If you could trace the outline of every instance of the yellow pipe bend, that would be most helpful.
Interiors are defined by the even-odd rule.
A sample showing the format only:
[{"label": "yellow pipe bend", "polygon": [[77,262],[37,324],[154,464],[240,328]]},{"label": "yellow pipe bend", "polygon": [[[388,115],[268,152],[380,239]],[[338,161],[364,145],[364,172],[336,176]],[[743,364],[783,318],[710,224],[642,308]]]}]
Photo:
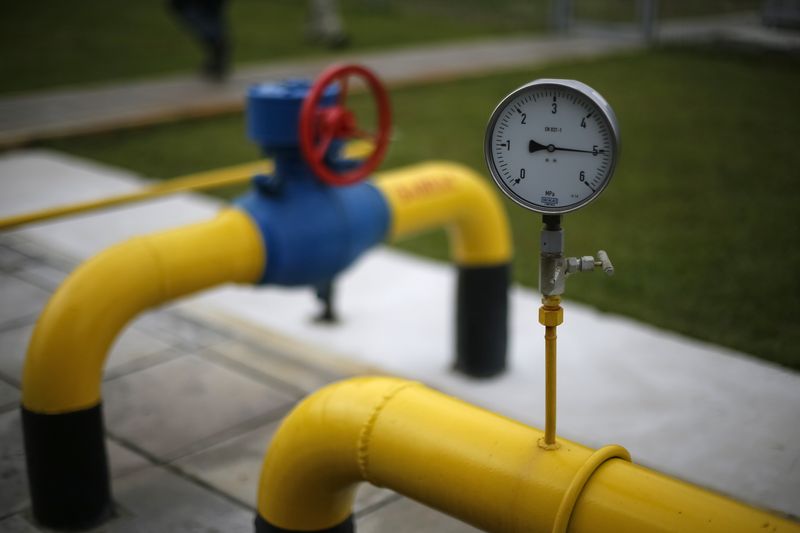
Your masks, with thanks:
[{"label": "yellow pipe bend", "polygon": [[560,449],[548,452],[536,445],[543,432],[470,405],[412,382],[389,378],[356,378],[331,385],[308,397],[284,420],[268,451],[261,475],[258,503],[259,514],[268,524],[291,531],[309,531],[329,529],[345,521],[351,512],[355,488],[362,481],[389,488],[487,531],[551,532],[559,510],[574,479],[591,469],[592,475],[580,491],[568,522],[570,532],[611,531],[617,533],[654,531],[665,532],[709,532],[770,531],[800,531],[797,524],[614,457],[595,465],[599,456],[581,445],[562,440]]},{"label": "yellow pipe bend", "polygon": [[264,270],[266,254],[259,231],[247,215],[237,209],[226,209],[213,220],[144,237],[135,238],[110,248],[84,263],[70,275],[48,303],[37,324],[30,343],[23,372],[22,403],[30,411],[45,414],[67,413],[92,407],[99,402],[103,368],[109,348],[125,325],[142,311],[187,294],[227,282],[255,283]]},{"label": "yellow pipe bend", "polygon": [[433,161],[389,171],[378,173],[373,184],[383,193],[389,204],[392,215],[389,239],[394,240],[439,227],[446,227],[450,235],[451,254],[456,263],[463,266],[490,266],[509,262],[512,254],[511,236],[508,222],[501,204],[492,187],[473,170],[457,163]]}]

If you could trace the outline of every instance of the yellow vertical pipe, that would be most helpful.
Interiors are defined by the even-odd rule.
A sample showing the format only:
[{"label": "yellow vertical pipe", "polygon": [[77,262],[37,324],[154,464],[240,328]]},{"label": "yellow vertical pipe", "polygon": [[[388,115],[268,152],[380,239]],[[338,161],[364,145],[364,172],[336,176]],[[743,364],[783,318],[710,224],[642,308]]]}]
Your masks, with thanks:
[{"label": "yellow vertical pipe", "polygon": [[[761,531],[800,533],[800,525],[617,458],[604,460],[583,485],[574,483],[599,456],[589,449],[563,439],[558,450],[546,450],[536,445],[543,432],[470,405],[416,383],[390,378],[356,378],[330,385],[308,397],[283,421],[268,451],[261,474],[258,502],[259,516],[269,524],[290,531],[324,530],[340,524],[350,515],[357,483],[364,481],[396,491],[486,531],[505,532],[549,533],[557,523],[567,524],[572,533],[607,531],[618,533],[667,532],[731,533]],[[574,507],[561,503],[581,487]],[[570,516],[557,518],[561,508],[572,509]]]},{"label": "yellow vertical pipe", "polygon": [[258,161],[239,165],[177,177],[166,181],[161,181],[147,187],[124,194],[65,205],[55,206],[37,211],[0,218],[0,230],[8,230],[16,227],[85,212],[138,202],[181,192],[205,190],[243,184],[250,180],[255,174],[272,172],[273,166],[271,161]]},{"label": "yellow vertical pipe", "polygon": [[557,326],[563,323],[563,309],[560,305],[560,296],[544,296],[542,300],[542,305],[539,310],[539,323],[545,326],[545,435],[539,446],[545,449],[552,450],[560,447],[556,441],[556,415],[557,393],[557,335],[556,330]]},{"label": "yellow vertical pipe", "polygon": [[227,282],[256,282],[264,270],[266,255],[260,233],[248,215],[236,209],[227,209],[213,220],[144,237],[135,238],[112,247],[86,262],[70,275],[50,300],[38,321],[30,343],[23,372],[22,403],[30,411],[47,414],[65,413],[92,407],[100,401],[100,387],[105,359],[111,345],[128,321],[147,309],[190,293]]},{"label": "yellow vertical pipe", "polygon": [[545,447],[552,447],[556,445],[556,420],[557,386],[556,333],[556,326],[546,326],[545,331],[545,388],[546,402],[544,443]]}]

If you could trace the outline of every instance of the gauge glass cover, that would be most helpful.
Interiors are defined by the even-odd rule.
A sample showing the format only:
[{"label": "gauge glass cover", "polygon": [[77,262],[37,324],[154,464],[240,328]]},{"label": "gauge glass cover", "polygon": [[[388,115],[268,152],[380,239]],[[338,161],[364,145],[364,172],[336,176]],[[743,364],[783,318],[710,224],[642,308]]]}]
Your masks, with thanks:
[{"label": "gauge glass cover", "polygon": [[505,97],[491,115],[487,128],[484,149],[487,165],[496,183],[512,200],[532,211],[548,214],[560,214],[576,210],[593,200],[608,184],[613,174],[619,149],[619,130],[613,110],[601,95],[585,84],[572,80],[541,79],[522,86]]}]

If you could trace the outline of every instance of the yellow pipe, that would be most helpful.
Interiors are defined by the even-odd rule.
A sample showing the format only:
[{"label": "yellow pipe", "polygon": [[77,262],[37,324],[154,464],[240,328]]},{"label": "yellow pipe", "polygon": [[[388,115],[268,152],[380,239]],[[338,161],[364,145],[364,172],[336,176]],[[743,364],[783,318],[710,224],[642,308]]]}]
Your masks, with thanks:
[{"label": "yellow pipe", "polygon": [[[269,160],[262,160],[187,175],[160,182],[137,191],[115,196],[49,208],[33,212],[16,215],[0,219],[0,231],[12,229],[20,226],[109,207],[138,202],[159,197],[182,192],[205,190],[248,183],[255,174],[270,174],[274,168],[273,162]],[[344,157],[354,159],[365,157],[372,151],[372,143],[368,141],[359,140],[349,142],[344,148]]]},{"label": "yellow pipe", "polygon": [[543,445],[547,448],[551,448],[556,446],[556,426],[557,376],[556,343],[557,337],[556,330],[556,326],[546,326],[545,332],[545,429]]},{"label": "yellow pipe", "polygon": [[540,442],[540,446],[549,450],[556,449],[560,446],[556,441],[556,414],[557,392],[557,326],[563,323],[563,309],[560,305],[560,296],[544,296],[542,300],[542,305],[539,310],[539,323],[545,326],[545,431],[543,440]]},{"label": "yellow pipe", "polygon": [[412,382],[389,378],[356,378],[325,387],[299,404],[282,423],[266,456],[260,480],[258,510],[260,517],[271,525],[291,531],[319,531],[343,523],[351,513],[355,488],[363,481],[391,489],[486,531],[548,532],[562,527],[574,533],[597,531],[621,533],[646,532],[708,532],[731,533],[749,531],[800,532],[800,525],[626,461],[624,450],[610,446],[596,453],[580,445],[562,439],[559,450],[544,450],[536,444],[543,432],[465,403]]},{"label": "yellow pipe", "polygon": [[30,411],[47,414],[65,413],[92,407],[99,402],[103,367],[108,350],[126,323],[144,310],[193,292],[227,282],[254,283],[264,271],[266,255],[260,233],[247,214],[229,208],[213,220],[149,236],[136,238],[110,248],[86,262],[70,275],[48,303],[37,324],[28,351],[23,372],[22,403]]},{"label": "yellow pipe", "polygon": [[374,184],[384,195],[389,203],[392,217],[389,239],[394,240],[439,227],[446,227],[451,235],[451,253],[456,262],[463,266],[504,264],[511,260],[512,246],[508,222],[499,199],[487,182],[469,168],[452,162],[428,162],[377,174]]},{"label": "yellow pipe", "polygon": [[0,230],[6,230],[28,224],[114,206],[142,201],[166,195],[189,191],[210,189],[245,183],[251,179],[254,174],[272,172],[272,161],[258,161],[224,168],[188,175],[157,183],[151,186],[130,193],[94,200],[50,208],[0,219]]}]

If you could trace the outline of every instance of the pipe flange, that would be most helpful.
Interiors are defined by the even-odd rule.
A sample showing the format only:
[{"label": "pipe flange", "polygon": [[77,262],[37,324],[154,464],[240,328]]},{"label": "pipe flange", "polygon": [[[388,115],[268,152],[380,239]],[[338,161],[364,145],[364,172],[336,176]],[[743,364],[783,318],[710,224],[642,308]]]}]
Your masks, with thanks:
[{"label": "pipe flange", "polygon": [[595,451],[580,468],[571,481],[561,501],[553,523],[552,533],[566,533],[573,510],[579,497],[589,480],[601,465],[610,459],[619,458],[631,463],[631,455],[624,447],[617,445],[609,445]]}]

